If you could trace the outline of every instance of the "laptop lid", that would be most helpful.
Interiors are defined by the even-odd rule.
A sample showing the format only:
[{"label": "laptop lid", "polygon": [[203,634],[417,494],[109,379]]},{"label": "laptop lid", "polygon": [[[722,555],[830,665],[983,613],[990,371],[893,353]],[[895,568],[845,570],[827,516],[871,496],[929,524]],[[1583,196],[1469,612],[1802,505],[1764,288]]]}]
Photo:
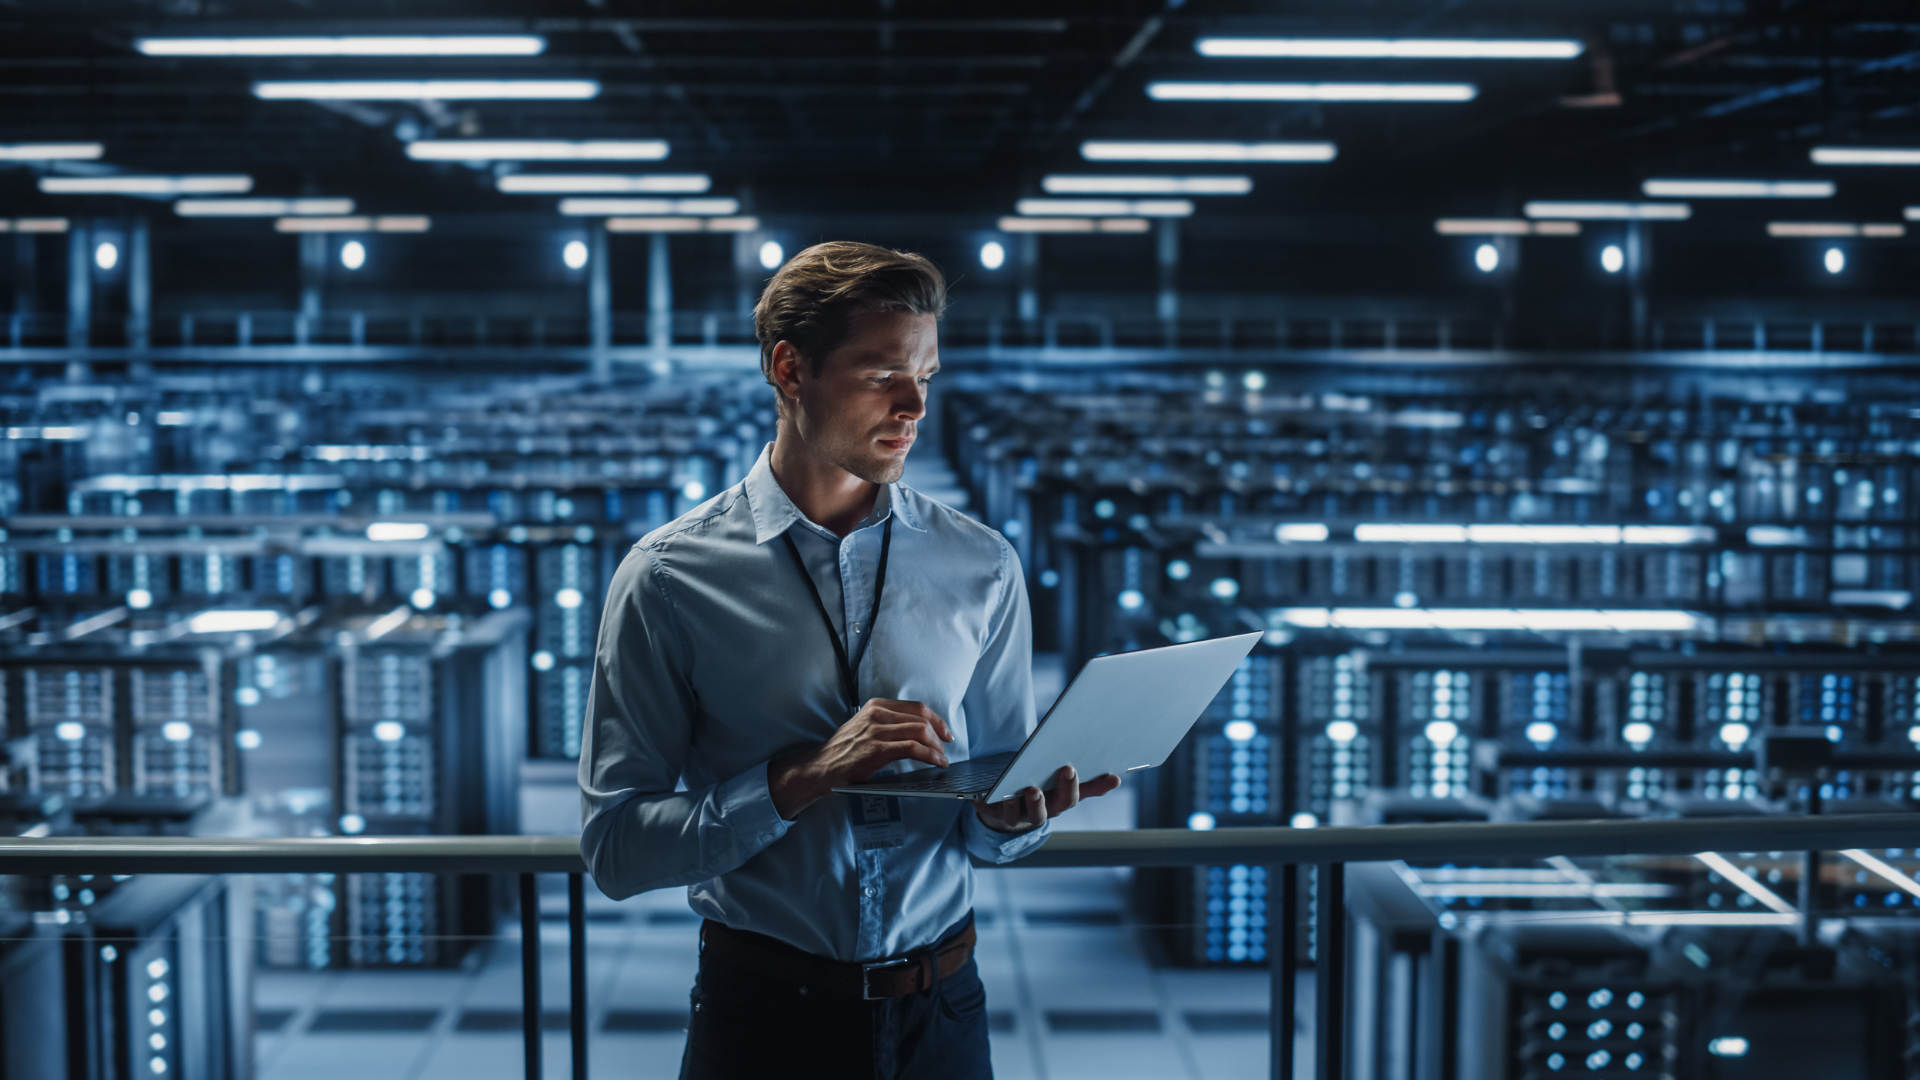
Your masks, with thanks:
[{"label": "laptop lid", "polygon": [[1027,786],[1049,787],[1056,771],[1071,764],[1083,782],[1108,773],[1120,775],[1164,762],[1261,637],[1260,632],[1097,657],[1088,662],[1043,719],[986,798],[989,802],[1005,800]]}]

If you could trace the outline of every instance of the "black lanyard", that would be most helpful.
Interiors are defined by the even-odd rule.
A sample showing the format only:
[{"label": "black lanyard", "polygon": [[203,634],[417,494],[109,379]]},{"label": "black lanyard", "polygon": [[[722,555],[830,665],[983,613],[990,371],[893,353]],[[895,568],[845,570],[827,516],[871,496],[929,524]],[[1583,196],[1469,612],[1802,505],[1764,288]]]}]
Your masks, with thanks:
[{"label": "black lanyard", "polygon": [[790,533],[782,533],[781,537],[790,552],[812,597],[832,643],[850,716],[860,708],[858,668],[873,637],[885,582],[889,555],[893,518],[890,513],[884,524],[881,549],[877,568],[873,602],[866,624],[866,638],[860,643],[859,651],[850,658],[848,647],[836,630],[814,581]]}]

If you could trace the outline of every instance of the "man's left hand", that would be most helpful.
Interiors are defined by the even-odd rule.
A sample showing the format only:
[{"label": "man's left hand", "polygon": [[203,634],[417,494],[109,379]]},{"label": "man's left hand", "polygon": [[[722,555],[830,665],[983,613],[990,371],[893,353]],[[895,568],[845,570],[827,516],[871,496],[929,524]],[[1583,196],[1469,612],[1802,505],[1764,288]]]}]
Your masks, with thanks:
[{"label": "man's left hand", "polygon": [[983,824],[998,832],[1015,835],[1031,831],[1075,806],[1084,798],[1092,798],[1111,792],[1120,786],[1121,780],[1117,775],[1107,774],[1083,784],[1078,782],[1077,774],[1071,766],[1064,766],[1056,773],[1054,790],[1045,793],[1036,787],[1028,787],[1012,797],[997,803],[973,802],[973,806]]}]

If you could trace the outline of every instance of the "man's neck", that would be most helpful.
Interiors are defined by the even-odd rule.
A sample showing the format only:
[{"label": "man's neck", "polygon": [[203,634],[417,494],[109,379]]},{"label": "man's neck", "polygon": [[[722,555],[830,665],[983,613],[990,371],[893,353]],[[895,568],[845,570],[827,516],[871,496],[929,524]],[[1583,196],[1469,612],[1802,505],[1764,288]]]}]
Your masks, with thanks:
[{"label": "man's neck", "polygon": [[839,536],[845,537],[872,512],[879,490],[878,485],[863,480],[813,454],[786,423],[779,427],[769,461],[775,478],[784,492],[806,518]]}]

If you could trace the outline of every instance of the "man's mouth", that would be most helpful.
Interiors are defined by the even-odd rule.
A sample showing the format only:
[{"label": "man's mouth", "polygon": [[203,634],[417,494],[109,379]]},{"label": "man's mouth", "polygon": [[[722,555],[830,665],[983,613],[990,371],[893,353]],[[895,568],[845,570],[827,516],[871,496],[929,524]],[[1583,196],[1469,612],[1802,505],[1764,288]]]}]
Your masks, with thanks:
[{"label": "man's mouth", "polygon": [[916,439],[912,433],[900,436],[889,438],[883,438],[876,440],[880,445],[892,451],[899,452],[908,450]]}]

